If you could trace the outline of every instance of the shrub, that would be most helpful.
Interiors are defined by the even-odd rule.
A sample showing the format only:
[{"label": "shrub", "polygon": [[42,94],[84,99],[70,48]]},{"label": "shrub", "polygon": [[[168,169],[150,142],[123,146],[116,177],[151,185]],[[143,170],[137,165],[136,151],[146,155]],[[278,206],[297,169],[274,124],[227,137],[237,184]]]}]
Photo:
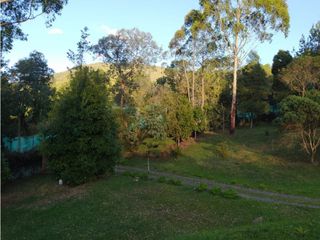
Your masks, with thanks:
[{"label": "shrub", "polygon": [[181,186],[182,184],[180,180],[172,179],[170,179],[166,181],[168,182],[166,183],[178,186]]},{"label": "shrub", "polygon": [[217,196],[221,196],[222,195],[222,191],[220,187],[215,187],[211,189],[210,192],[212,195]]},{"label": "shrub", "polygon": [[162,140],[166,138],[166,124],[163,112],[163,110],[160,106],[150,104],[152,105],[148,105],[145,107],[139,122],[140,127],[144,133],[145,136],[151,138],[158,140]]},{"label": "shrub", "polygon": [[138,173],[134,175],[142,180],[146,180],[144,181],[149,180],[149,175],[146,173]]},{"label": "shrub", "polygon": [[181,149],[180,147],[177,147],[173,149],[172,153],[172,157],[176,158],[182,154]]},{"label": "shrub", "polygon": [[42,157],[39,153],[38,151],[33,150],[31,151],[22,153],[14,152],[5,152],[5,157],[9,165],[10,171],[10,178],[13,179],[17,179],[23,177],[30,176],[39,173],[41,169]]},{"label": "shrub", "polygon": [[167,138],[162,140],[158,140],[153,138],[146,138],[137,148],[135,152],[136,153],[140,156],[146,156],[159,158],[157,157],[166,157],[171,155],[174,150],[175,144],[175,142],[171,139]]},{"label": "shrub", "polygon": [[181,140],[189,138],[194,128],[193,109],[187,98],[176,93],[170,93],[172,94],[167,94],[163,100],[162,104],[166,107],[166,127],[168,136],[172,137],[177,143],[178,146]]},{"label": "shrub", "polygon": [[165,177],[164,176],[160,176],[158,179],[158,182],[161,183],[165,183],[167,181]]},{"label": "shrub", "polygon": [[125,171],[127,172],[125,172],[121,175],[125,176],[130,177],[135,177],[135,174],[131,172]]},{"label": "shrub", "polygon": [[216,150],[218,152],[219,156],[225,159],[228,158],[229,154],[229,151],[227,143],[223,142],[222,142],[218,144],[217,143]]},{"label": "shrub", "polygon": [[320,145],[320,135],[319,131],[320,123],[320,97],[315,92],[307,93],[307,97],[293,96],[292,94],[280,102],[280,114],[279,121],[283,127],[295,129],[299,132],[301,144],[306,153],[310,156],[311,163],[317,164],[317,151]]},{"label": "shrub", "polygon": [[231,199],[235,199],[239,198],[239,196],[236,191],[232,189],[228,189],[228,190],[222,192],[221,196],[225,198]]},{"label": "shrub", "polygon": [[69,87],[64,91],[56,102],[53,109],[50,113],[47,125],[42,131],[45,139],[41,148],[43,153],[48,157],[50,167],[58,177],[62,179],[68,184],[77,185],[85,182],[91,178],[103,174],[107,171],[113,171],[116,159],[120,151],[120,146],[117,139],[117,127],[112,109],[108,101],[108,97],[104,81],[104,76],[98,71],[93,71],[86,67],[78,68],[72,77]]},{"label": "shrub", "polygon": [[201,183],[194,189],[198,192],[202,192],[207,190],[208,188],[207,184],[203,183]]},{"label": "shrub", "polygon": [[207,122],[205,113],[200,107],[196,107],[193,109],[194,127],[194,131],[197,133],[203,133],[207,126]]},{"label": "shrub", "polygon": [[5,159],[3,154],[1,154],[1,184],[5,184],[10,178],[11,173],[10,170],[8,162],[6,158]]},{"label": "shrub", "polygon": [[232,199],[236,199],[240,197],[235,190],[231,189],[225,190],[227,191],[221,191],[223,190],[219,187],[215,187],[210,190],[210,193],[215,196],[220,196],[224,198]]}]

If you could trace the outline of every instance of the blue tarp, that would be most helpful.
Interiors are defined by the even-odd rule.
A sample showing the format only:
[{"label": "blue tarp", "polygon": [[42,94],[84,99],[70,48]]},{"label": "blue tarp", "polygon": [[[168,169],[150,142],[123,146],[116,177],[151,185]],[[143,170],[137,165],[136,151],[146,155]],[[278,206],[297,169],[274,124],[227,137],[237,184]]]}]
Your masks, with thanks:
[{"label": "blue tarp", "polygon": [[6,149],[11,152],[18,152],[22,153],[27,152],[34,149],[38,147],[41,142],[41,137],[38,135],[34,135],[32,136],[28,136],[11,138],[5,137],[3,138],[3,142]]}]

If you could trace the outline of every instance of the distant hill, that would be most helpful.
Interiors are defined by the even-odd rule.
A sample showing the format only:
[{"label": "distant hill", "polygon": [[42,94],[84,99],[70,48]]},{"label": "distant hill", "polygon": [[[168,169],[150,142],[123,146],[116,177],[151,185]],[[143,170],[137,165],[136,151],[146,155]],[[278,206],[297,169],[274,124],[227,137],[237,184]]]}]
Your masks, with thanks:
[{"label": "distant hill", "polygon": [[[64,71],[64,72],[55,73],[54,75],[53,82],[52,86],[59,90],[60,89],[66,86],[70,80],[70,75],[68,71]],[[156,66],[147,66],[145,70],[146,75],[149,77],[150,81],[157,81],[155,80],[161,77],[164,76],[164,68]],[[107,64],[101,63],[95,63],[93,64],[88,64],[88,66],[89,66],[96,70],[99,69],[106,72],[108,69],[109,68]]]}]

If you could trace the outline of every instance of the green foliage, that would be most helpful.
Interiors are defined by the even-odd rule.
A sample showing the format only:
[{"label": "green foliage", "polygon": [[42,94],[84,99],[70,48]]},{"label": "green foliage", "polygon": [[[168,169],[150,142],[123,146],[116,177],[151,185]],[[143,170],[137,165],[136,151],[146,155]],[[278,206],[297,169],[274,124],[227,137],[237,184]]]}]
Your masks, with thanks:
[{"label": "green foliage", "polygon": [[77,52],[75,52],[69,49],[67,53],[67,56],[70,61],[75,64],[76,67],[82,66],[85,62],[84,58],[84,54],[89,51],[90,48],[88,38],[89,37],[88,28],[86,27],[85,26],[83,30],[81,30],[81,35],[80,40],[77,44]]},{"label": "green foliage", "polygon": [[5,158],[3,153],[1,153],[1,184],[4,184],[10,179],[11,173],[7,159]]},{"label": "green foliage", "polygon": [[283,70],[282,74],[281,79],[292,91],[297,93],[302,96],[305,96],[306,91],[313,89],[319,89],[320,85],[320,56],[312,56],[304,55],[296,58]]},{"label": "green foliage", "polygon": [[127,149],[131,149],[133,148],[139,144],[140,138],[141,132],[140,134],[139,120],[137,116],[136,109],[136,108],[132,106],[128,106],[123,108],[117,107],[115,107],[114,110],[116,117],[116,122],[117,122],[119,126],[118,133],[121,144]]},{"label": "green foliage", "polygon": [[35,128],[40,122],[46,118],[51,106],[52,98],[54,92],[50,86],[51,81],[53,74],[53,70],[48,67],[46,59],[42,53],[35,51],[30,53],[29,57],[18,61],[10,70],[4,73],[1,79],[3,86],[0,91],[6,99],[1,100],[3,104],[6,104],[6,109],[1,109],[3,116],[2,115],[4,133],[13,136],[20,136],[22,133],[27,134],[31,134],[36,132]]},{"label": "green foliage", "polygon": [[174,179],[168,179],[166,182],[169,184],[177,186],[181,186],[182,184],[180,180]]},{"label": "green foliage", "polygon": [[160,176],[158,179],[159,184],[160,183],[164,183],[168,181],[167,180],[164,176]]},{"label": "green foliage", "polygon": [[166,95],[166,96],[163,100],[163,105],[166,106],[166,117],[167,131],[168,135],[174,139],[179,145],[181,140],[189,138],[194,128],[193,111],[191,106],[187,98],[176,93],[171,93]]},{"label": "green foliage", "polygon": [[229,199],[235,199],[239,198],[239,196],[236,191],[232,189],[228,189],[228,190],[222,192],[221,195],[223,197]]},{"label": "green foliage", "polygon": [[[310,155],[312,164],[316,162],[316,153],[320,143],[320,135],[318,129],[320,126],[320,106],[319,102],[314,101],[310,98],[297,96],[289,96],[281,102],[280,110],[281,114],[280,119],[280,123],[284,126],[297,129],[299,131],[301,138],[301,143],[306,152]],[[309,94],[316,100],[318,100],[317,94]]]},{"label": "green foliage", "polygon": [[45,138],[42,148],[43,153],[48,157],[50,166],[58,178],[62,179],[68,184],[80,184],[95,176],[103,174],[107,171],[112,171],[116,161],[120,149],[117,138],[117,127],[114,115],[108,102],[108,98],[103,81],[104,77],[98,72],[85,67],[77,70],[72,77],[70,87],[65,90],[59,97],[49,117],[49,121],[46,127],[43,131]]},{"label": "green foliage", "polygon": [[12,84],[9,83],[9,81],[8,72],[3,72],[1,75],[1,106],[7,106],[5,107],[1,107],[1,132],[2,136],[13,137],[17,136],[17,125],[16,121],[11,117],[16,115],[16,106],[17,108],[16,101],[16,93],[15,89]]},{"label": "green foliage", "polygon": [[207,122],[205,112],[199,107],[195,107],[193,110],[194,125],[194,129],[193,130],[200,133],[204,132],[207,126]]},{"label": "green foliage", "polygon": [[13,46],[13,39],[22,40],[27,40],[27,35],[23,33],[21,28],[20,23],[30,20],[44,13],[47,17],[46,24],[51,27],[51,23],[55,20],[55,16],[60,14],[64,5],[67,3],[67,0],[41,0],[37,1],[19,0],[13,1],[1,1],[1,41],[1,53],[10,51]]},{"label": "green foliage", "polygon": [[195,191],[199,192],[203,192],[208,190],[208,185],[204,183],[200,183],[195,189]]},{"label": "green foliage", "polygon": [[137,145],[134,149],[134,154],[135,152],[138,156],[142,156],[144,157],[148,156],[154,158],[160,158],[158,157],[164,158],[168,157],[171,155],[175,148],[175,143],[172,139],[168,138],[162,140],[158,140],[153,138],[145,138],[141,144]]},{"label": "green foliage", "polygon": [[280,31],[287,35],[289,27],[289,16],[287,2],[284,0],[262,1],[264,0],[250,1],[242,0],[236,1],[222,0],[200,0],[202,22],[211,29],[208,31],[214,39],[219,39],[221,43],[222,48],[229,52],[228,57],[234,62],[233,71],[233,82],[230,122],[230,133],[233,134],[235,130],[236,119],[237,87],[237,80],[238,60],[245,56],[248,46],[252,45],[251,39],[257,39],[262,42],[267,40],[271,41],[273,35],[271,31]]},{"label": "green foliage", "polygon": [[238,88],[238,101],[239,99],[238,111],[244,112],[248,112],[252,115],[258,116],[267,113],[269,109],[268,97],[271,91],[271,85],[272,83],[266,72],[261,64],[256,62],[251,62],[242,69],[239,77]]},{"label": "green foliage", "polygon": [[316,129],[320,123],[320,104],[306,97],[295,96],[291,95],[285,99],[281,103],[281,123],[286,124],[290,124],[298,126],[296,127],[308,128],[312,128]]},{"label": "green foliage", "polygon": [[211,189],[210,192],[213,196],[218,196],[229,199],[236,199],[240,197],[235,190],[231,189],[228,189],[224,191],[219,187],[215,187]]},{"label": "green foliage", "polygon": [[143,67],[146,65],[150,65],[156,62],[161,50],[153,39],[150,33],[143,32],[136,28],[131,29],[120,29],[115,35],[111,34],[98,40],[98,43],[92,46],[92,52],[102,57],[103,62],[108,63],[110,67],[108,71],[108,76],[115,79],[115,83],[112,88],[115,96],[115,100],[122,108],[128,105],[133,105],[133,100],[132,96],[133,92],[138,86],[136,82],[136,79],[143,75]]},{"label": "green foliage", "polygon": [[228,147],[228,143],[226,142],[221,142],[217,144],[216,147],[216,151],[218,152],[219,156],[223,158],[223,159],[227,159],[230,154],[229,151],[230,151]]},{"label": "green foliage", "polygon": [[320,21],[318,21],[315,25],[314,24],[310,30],[309,35],[307,39],[303,36],[302,37],[300,40],[299,50],[298,51],[298,55],[309,55],[313,56],[320,55]]},{"label": "green foliage", "polygon": [[162,140],[166,138],[166,123],[163,112],[163,107],[162,107],[158,105],[147,105],[141,115],[139,123],[140,127],[144,133],[144,136],[156,139],[157,140]]},{"label": "green foliage", "polygon": [[122,174],[124,176],[130,177],[134,177],[135,175],[135,173],[127,171]]},{"label": "green foliage", "polygon": [[295,228],[295,232],[297,236],[298,234],[298,236],[303,238],[308,234],[309,230],[301,226],[299,226]]},{"label": "green foliage", "polygon": [[290,90],[288,86],[284,83],[281,80],[281,72],[292,62],[293,58],[290,53],[289,51],[279,50],[277,54],[275,55],[273,59],[272,70],[273,77],[272,92],[273,104],[278,103],[284,98],[288,96],[290,94]]},{"label": "green foliage", "polygon": [[145,181],[149,180],[149,175],[146,173],[136,173],[135,172],[134,177]]},{"label": "green foliage", "polygon": [[213,196],[221,196],[222,194],[222,189],[219,187],[215,187],[211,189],[210,192]]}]

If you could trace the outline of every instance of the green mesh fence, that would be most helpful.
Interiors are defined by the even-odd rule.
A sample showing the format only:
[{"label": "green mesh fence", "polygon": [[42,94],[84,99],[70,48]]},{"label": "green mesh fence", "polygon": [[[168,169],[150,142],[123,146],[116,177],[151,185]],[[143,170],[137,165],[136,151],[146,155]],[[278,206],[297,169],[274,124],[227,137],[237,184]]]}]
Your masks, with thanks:
[{"label": "green mesh fence", "polygon": [[28,136],[11,138],[5,137],[3,139],[4,146],[8,151],[13,152],[17,152],[22,153],[27,152],[34,149],[38,147],[41,141],[41,137],[38,135],[34,135],[32,136]]}]

